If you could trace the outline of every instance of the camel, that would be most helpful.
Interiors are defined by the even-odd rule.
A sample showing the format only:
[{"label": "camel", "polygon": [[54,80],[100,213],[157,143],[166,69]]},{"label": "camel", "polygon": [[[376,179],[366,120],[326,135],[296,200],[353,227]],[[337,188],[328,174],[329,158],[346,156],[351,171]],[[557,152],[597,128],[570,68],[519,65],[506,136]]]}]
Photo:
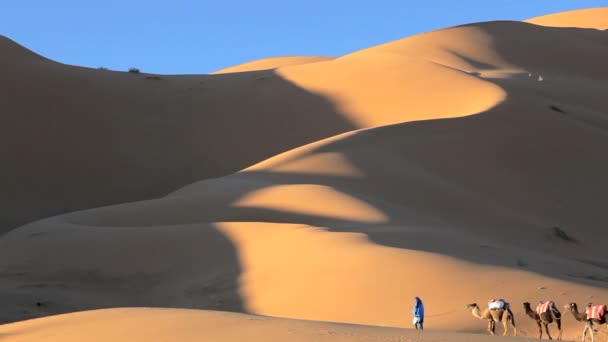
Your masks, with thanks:
[{"label": "camel", "polygon": [[594,342],[595,340],[595,336],[593,328],[593,324],[601,325],[606,324],[607,315],[606,313],[602,316],[600,320],[592,319],[588,320],[586,312],[579,313],[577,303],[571,303],[564,306],[566,310],[570,311],[576,320],[581,322],[585,322],[585,327],[583,331],[582,341],[585,341],[586,337],[587,331],[590,331],[591,337],[591,341]]},{"label": "camel", "polygon": [[526,314],[531,318],[536,321],[539,328],[539,339],[542,339],[543,332],[542,327],[544,326],[547,335],[549,339],[553,339],[552,338],[549,332],[548,325],[554,322],[556,323],[558,329],[558,333],[557,340],[561,340],[562,336],[561,323],[561,314],[553,302],[548,302],[550,303],[547,311],[539,315],[536,311],[531,309],[529,302],[524,302],[523,305]]},{"label": "camel", "polygon": [[496,322],[502,323],[504,329],[503,336],[506,336],[508,332],[508,328],[509,322],[513,328],[514,332],[514,336],[517,336],[517,329],[515,323],[514,316],[507,303],[505,301],[505,307],[502,309],[491,310],[487,308],[482,311],[476,303],[465,305],[472,312],[473,316],[483,320],[488,320],[488,326],[487,330],[491,335],[495,335],[495,326]]}]

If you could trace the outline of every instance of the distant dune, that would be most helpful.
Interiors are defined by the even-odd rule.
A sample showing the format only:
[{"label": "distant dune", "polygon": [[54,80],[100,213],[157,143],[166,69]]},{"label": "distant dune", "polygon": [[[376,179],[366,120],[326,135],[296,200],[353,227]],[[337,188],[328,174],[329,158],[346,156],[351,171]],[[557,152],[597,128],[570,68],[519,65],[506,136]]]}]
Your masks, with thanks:
[{"label": "distant dune", "polygon": [[[12,43],[6,45],[23,57],[14,61],[13,88],[0,81],[3,91],[14,91],[12,126],[3,137],[11,166],[3,171],[12,192],[2,195],[15,213],[13,220],[42,216],[68,199],[81,208],[140,197],[141,201],[72,212],[40,220],[12,230],[0,238],[0,319],[7,322],[90,309],[145,306],[232,311],[287,318],[410,328],[412,296],[421,296],[427,308],[426,328],[450,333],[429,332],[429,338],[453,341],[475,341],[464,333],[485,333],[486,323],[471,316],[464,304],[501,297],[510,301],[522,335],[536,338],[537,325],[523,313],[522,301],[555,300],[561,308],[570,301],[608,303],[605,210],[608,199],[608,81],[606,31],[587,29],[606,13],[605,8],[554,15],[561,23],[579,21],[578,27],[548,27],[524,22],[504,21],[477,23],[439,30],[376,46],[334,59],[280,66],[272,70],[193,76],[160,76],[162,80],[150,80],[141,75],[85,69],[43,60]],[[358,340],[419,338],[415,331],[262,318],[227,313],[150,309],[121,309],[60,316],[1,326],[0,334],[14,334],[28,342],[50,332],[65,336],[74,326],[73,340],[92,330],[109,340],[125,331],[124,339],[166,338],[232,340],[246,336],[274,337],[286,340]],[[565,339],[580,338],[581,324],[564,312]],[[26,101],[25,94],[42,98],[39,102]],[[22,204],[9,201],[19,194]]]},{"label": "distant dune", "polygon": [[0,153],[3,157],[3,166],[0,170],[0,202],[5,211],[0,218],[0,233],[34,220],[75,210],[162,196],[176,188],[201,179],[229,174],[276,154],[298,146],[356,128],[348,118],[337,112],[330,101],[293,84],[271,70],[244,72],[234,75],[152,75],[91,69],[60,64],[41,57],[6,38],[0,36],[0,92],[4,95],[0,107]]},{"label": "distant dune", "polygon": [[604,30],[608,29],[608,8],[592,8],[547,15],[533,18],[532,18],[525,21],[538,25],[558,27],[594,28],[592,29]]},{"label": "distant dune", "polygon": [[213,72],[213,74],[240,72],[273,69],[286,66],[313,63],[323,61],[327,61],[333,59],[332,57],[308,56],[286,56],[284,57],[276,57],[257,60],[235,66],[226,68]]}]

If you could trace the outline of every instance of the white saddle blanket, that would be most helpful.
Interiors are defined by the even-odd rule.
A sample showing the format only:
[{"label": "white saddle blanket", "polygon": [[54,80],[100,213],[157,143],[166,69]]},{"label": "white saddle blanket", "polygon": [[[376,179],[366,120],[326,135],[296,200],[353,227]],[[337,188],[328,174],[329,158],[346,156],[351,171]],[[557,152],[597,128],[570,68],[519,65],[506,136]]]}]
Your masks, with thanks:
[{"label": "white saddle blanket", "polygon": [[506,303],[504,300],[500,299],[496,300],[491,300],[488,302],[488,306],[490,310],[493,310],[504,309],[506,305]]}]

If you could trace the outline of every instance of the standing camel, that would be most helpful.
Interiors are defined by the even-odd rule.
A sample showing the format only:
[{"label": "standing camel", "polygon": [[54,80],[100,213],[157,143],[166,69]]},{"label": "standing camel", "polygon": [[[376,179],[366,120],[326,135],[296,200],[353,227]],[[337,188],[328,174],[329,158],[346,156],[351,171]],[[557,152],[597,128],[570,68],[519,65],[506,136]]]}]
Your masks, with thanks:
[{"label": "standing camel", "polygon": [[[601,325],[606,324],[606,305],[603,305],[603,312],[598,315],[600,317],[592,318],[588,318],[587,312],[580,313],[576,303],[569,303],[571,304],[565,305],[565,309],[571,312],[575,319],[581,322],[585,322],[585,327],[583,331],[582,341],[585,341],[586,337],[587,331],[589,331],[591,335],[591,341],[594,342],[595,340],[594,332],[593,328],[593,324]],[[602,306],[600,305],[593,306],[589,304],[586,310],[591,310],[600,308]]]},{"label": "standing camel", "polygon": [[542,302],[537,306],[536,311],[532,310],[529,302],[524,302],[523,305],[526,314],[531,318],[536,321],[539,328],[539,338],[542,339],[543,332],[542,327],[544,326],[547,335],[549,339],[553,339],[552,338],[549,332],[548,325],[554,322],[556,323],[558,329],[558,333],[557,340],[561,340],[562,335],[561,324],[561,314],[553,301],[549,301],[544,303]]},{"label": "standing camel", "polygon": [[497,309],[491,310],[487,308],[482,311],[476,303],[469,304],[465,306],[471,311],[474,316],[480,319],[488,321],[488,326],[487,330],[491,335],[495,335],[495,326],[496,322],[502,323],[504,329],[503,336],[506,336],[508,332],[508,328],[509,322],[513,328],[514,332],[514,336],[517,336],[517,329],[515,323],[513,314],[509,307],[508,303],[505,302],[505,306],[501,309]]}]

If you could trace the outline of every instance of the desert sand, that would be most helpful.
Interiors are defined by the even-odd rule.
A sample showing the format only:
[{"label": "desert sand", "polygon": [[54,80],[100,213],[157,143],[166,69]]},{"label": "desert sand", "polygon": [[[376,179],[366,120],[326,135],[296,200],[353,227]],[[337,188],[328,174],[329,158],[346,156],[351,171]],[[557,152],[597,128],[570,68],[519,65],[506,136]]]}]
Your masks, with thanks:
[{"label": "desert sand", "polygon": [[198,310],[138,308],[110,309],[62,315],[1,326],[0,336],[11,341],[22,342],[49,340],[72,342],[89,341],[93,342],[120,341],[144,341],[148,342],[167,341],[218,341],[305,341],[401,341],[405,342],[440,341],[466,342],[489,341],[526,341],[519,338],[491,338],[482,335],[466,333],[451,333],[431,331],[422,332],[395,328],[363,326],[357,325],[284,319],[224,312],[214,312]]},{"label": "desert sand", "polygon": [[213,74],[229,73],[275,69],[282,67],[293,65],[298,65],[318,62],[332,60],[334,57],[312,56],[286,56],[282,57],[278,57],[266,58],[249,62],[219,70],[212,73]]},{"label": "desert sand", "polygon": [[533,18],[526,20],[528,22],[535,24],[544,26],[561,27],[590,28],[600,30],[604,30],[608,29],[608,8],[592,8],[588,9],[584,9],[547,15]]},{"label": "desert sand", "polygon": [[[272,60],[224,69],[221,74],[160,76],[158,81],[147,75],[81,68],[48,61],[5,39],[0,44],[13,58],[0,54],[0,65],[14,78],[0,86],[13,94],[8,100],[11,115],[2,146],[11,163],[0,179],[12,179],[2,201],[7,203],[6,228],[41,217],[48,217],[9,231],[0,238],[0,321],[28,321],[0,326],[0,334],[24,342],[52,334],[66,341],[89,335],[136,340],[191,339],[232,340],[251,335],[286,340],[487,340],[460,333],[485,333],[486,323],[470,315],[464,304],[502,297],[511,303],[521,335],[536,338],[536,324],[523,314],[523,301],[555,300],[561,308],[570,301],[608,303],[605,212],[608,195],[608,81],[606,33],[599,25],[607,9],[592,9],[536,18],[528,22],[500,21],[469,24],[417,35],[331,59]],[[412,296],[421,296],[426,306],[425,336],[399,328],[411,328]],[[280,318],[194,310],[162,309],[115,309],[38,318],[76,311],[120,307],[155,307],[232,311]],[[583,326],[564,312],[564,338],[578,339]],[[108,205],[112,205],[49,217],[50,213]],[[322,323],[313,321],[340,322],[367,326]]]}]

